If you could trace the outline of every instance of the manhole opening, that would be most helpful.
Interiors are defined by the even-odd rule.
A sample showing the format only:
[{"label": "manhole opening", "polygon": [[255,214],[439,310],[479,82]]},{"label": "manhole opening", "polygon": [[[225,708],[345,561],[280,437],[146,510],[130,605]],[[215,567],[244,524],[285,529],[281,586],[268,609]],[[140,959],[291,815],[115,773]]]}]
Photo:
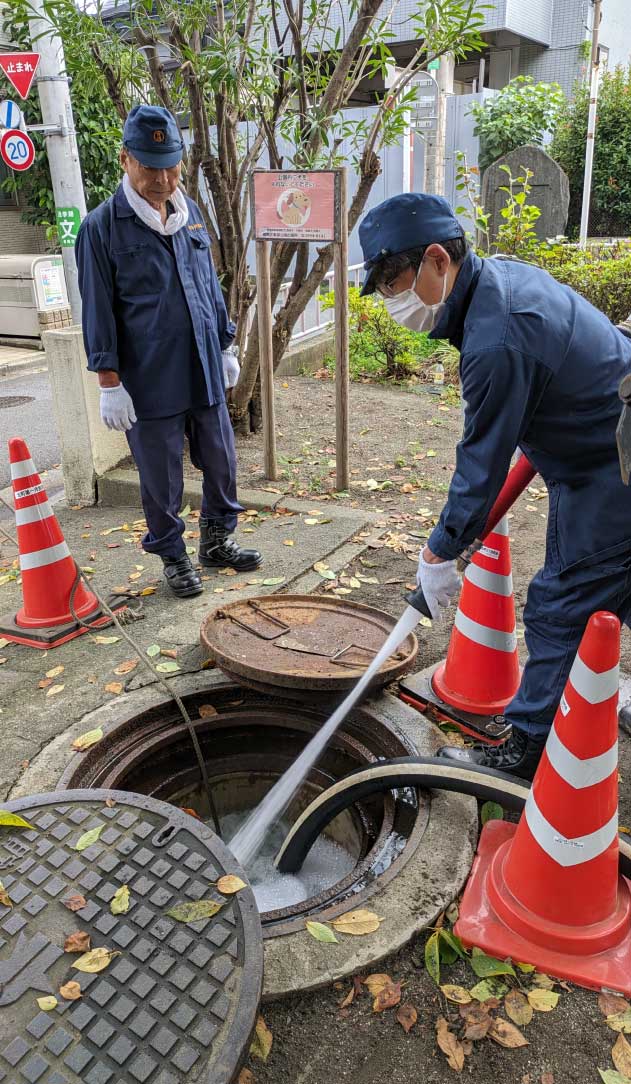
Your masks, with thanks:
[{"label": "manhole opening", "polygon": [[34,397],[30,396],[9,396],[1,397],[0,395],[0,410],[22,406],[34,401]]}]

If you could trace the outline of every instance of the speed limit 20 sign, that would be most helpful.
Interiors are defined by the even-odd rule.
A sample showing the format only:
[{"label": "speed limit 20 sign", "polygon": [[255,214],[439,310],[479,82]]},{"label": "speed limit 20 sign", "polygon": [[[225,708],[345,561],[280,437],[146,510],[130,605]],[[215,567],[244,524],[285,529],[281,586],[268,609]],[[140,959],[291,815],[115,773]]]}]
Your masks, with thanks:
[{"label": "speed limit 20 sign", "polygon": [[16,171],[23,171],[32,166],[35,155],[35,147],[30,137],[18,129],[7,129],[0,138],[0,155],[7,166]]}]

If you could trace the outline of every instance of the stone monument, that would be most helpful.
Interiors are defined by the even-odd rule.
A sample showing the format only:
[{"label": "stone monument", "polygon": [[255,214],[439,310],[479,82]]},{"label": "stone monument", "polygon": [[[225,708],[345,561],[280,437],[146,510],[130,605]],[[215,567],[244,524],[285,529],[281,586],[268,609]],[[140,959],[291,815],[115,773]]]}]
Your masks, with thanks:
[{"label": "stone monument", "polygon": [[507,184],[508,176],[501,166],[508,166],[513,177],[522,177],[527,168],[532,174],[530,180],[531,190],[527,202],[540,208],[541,214],[535,225],[537,237],[542,240],[564,234],[567,223],[569,202],[569,179],[558,164],[540,147],[533,145],[526,145],[516,149],[494,162],[484,173],[482,184],[482,205],[490,216],[490,228],[491,240],[495,239],[499,227],[503,221],[500,212],[509,197],[500,189]]}]

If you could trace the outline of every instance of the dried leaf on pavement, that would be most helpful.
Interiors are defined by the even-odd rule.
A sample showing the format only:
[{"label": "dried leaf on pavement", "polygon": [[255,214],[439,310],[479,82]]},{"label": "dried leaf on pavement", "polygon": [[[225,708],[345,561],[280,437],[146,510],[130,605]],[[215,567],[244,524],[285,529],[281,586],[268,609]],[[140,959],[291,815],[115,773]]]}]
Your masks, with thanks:
[{"label": "dried leaf on pavement", "polygon": [[176,661],[172,660],[168,660],[161,663],[156,664],[156,671],[160,673],[174,673],[180,671],[180,666]]},{"label": "dried leaf on pavement", "polygon": [[470,992],[463,987],[456,985],[446,984],[440,986],[441,991],[448,1000],[458,1004],[463,1004],[463,1005],[471,1003],[472,999]]},{"label": "dried leaf on pavement", "polygon": [[325,943],[339,943],[333,931],[326,925],[320,922],[307,920],[305,924],[307,932],[316,940]]},{"label": "dried leaf on pavement", "polygon": [[78,851],[82,851],[86,849],[97,841],[105,826],[106,825],[101,824],[85,833],[80,836],[73,848]]},{"label": "dried leaf on pavement", "polygon": [[629,1084],[629,1079],[627,1076],[620,1073],[616,1070],[604,1070],[598,1069],[598,1071],[604,1084]]},{"label": "dried leaf on pavement", "polygon": [[440,985],[440,954],[439,937],[440,931],[434,931],[427,940],[424,951],[425,966],[430,976],[437,985]]},{"label": "dried leaf on pavement", "polygon": [[482,1003],[486,1002],[491,998],[497,998],[501,997],[507,992],[508,988],[506,984],[500,980],[491,978],[482,980],[470,989],[471,997]]},{"label": "dried leaf on pavement", "polygon": [[199,900],[197,901],[180,903],[169,909],[166,914],[178,921],[189,922],[193,922],[203,920],[212,917],[219,912],[225,903],[209,900]]},{"label": "dried leaf on pavement", "polygon": [[611,993],[603,992],[598,996],[598,1007],[605,1017],[606,1016],[621,1014],[631,1009],[629,1002],[622,996]]},{"label": "dried leaf on pavement", "polygon": [[356,992],[355,988],[353,985],[344,998],[339,1004],[339,1008],[342,1009],[346,1008],[352,1004],[354,1000]]},{"label": "dried leaf on pavement", "polygon": [[124,884],[115,893],[110,903],[110,912],[115,915],[128,913],[130,905],[130,893],[128,885]]},{"label": "dried leaf on pavement", "polygon": [[460,1014],[465,1022],[465,1026],[464,1040],[478,1041],[485,1038],[490,1028],[492,1021],[488,1009],[483,1005],[478,1003],[459,1007]]},{"label": "dried leaf on pavement", "polygon": [[75,912],[84,908],[87,904],[85,897],[79,894],[75,894],[62,900],[63,905],[67,907],[70,911]]},{"label": "dried leaf on pavement", "polygon": [[71,953],[77,952],[84,953],[90,950],[90,937],[87,931],[75,931],[67,936],[64,943],[64,951]]},{"label": "dried leaf on pavement", "polygon": [[104,691],[111,694],[115,695],[119,695],[123,690],[123,685],[118,682],[109,682],[104,687]]},{"label": "dried leaf on pavement", "polygon": [[237,1084],[255,1084],[255,1079],[252,1073],[249,1069],[245,1068],[241,1070],[241,1071],[237,1080]]},{"label": "dried leaf on pavement", "polygon": [[138,665],[138,659],[130,659],[132,660],[127,660],[118,665],[114,670],[114,674],[121,676],[131,673]]},{"label": "dried leaf on pavement", "polygon": [[517,990],[513,989],[506,994],[504,1000],[504,1008],[507,1015],[513,1022],[519,1026],[527,1026],[532,1020],[534,1010],[528,999],[524,994]]},{"label": "dried leaf on pavement", "polygon": [[78,982],[70,981],[69,982],[60,987],[59,990],[60,995],[66,1000],[78,1000],[81,996],[81,988]]},{"label": "dried leaf on pavement", "polygon": [[48,1012],[54,1009],[58,1004],[58,999],[54,996],[43,996],[35,999],[40,1010]]},{"label": "dried leaf on pavement", "polygon": [[60,665],[46,672],[46,678],[53,679],[61,675],[65,671],[65,666]]},{"label": "dried leaf on pavement", "polygon": [[631,1078],[631,1046],[622,1032],[618,1037],[612,1049],[611,1055],[615,1068],[624,1075]]},{"label": "dried leaf on pavement", "polygon": [[416,1023],[418,1018],[416,1009],[411,1003],[407,1002],[397,1008],[396,1018],[397,1022],[401,1025],[406,1033],[409,1033],[412,1028]]},{"label": "dried leaf on pavement", "polygon": [[256,1025],[254,1037],[250,1047],[250,1054],[262,1061],[266,1062],[272,1047],[273,1041],[273,1036],[270,1030],[267,1026],[262,1016],[259,1015]]},{"label": "dried leaf on pavement", "polygon": [[626,1034],[631,1033],[631,1011],[610,1015],[606,1017],[606,1025],[616,1032],[622,1032]]},{"label": "dried leaf on pavement", "polygon": [[455,1035],[449,1029],[447,1022],[444,1017],[439,1017],[436,1022],[437,1041],[440,1048],[446,1056],[449,1066],[457,1072],[461,1072],[464,1066],[464,1051],[462,1045]]},{"label": "dried leaf on pavement", "polygon": [[378,930],[382,919],[371,911],[364,909],[359,909],[340,916],[332,920],[331,924],[337,932],[358,936],[363,936],[374,932]]},{"label": "dried leaf on pavement", "polygon": [[99,727],[83,734],[76,738],[72,743],[72,748],[79,751],[84,751],[103,739],[103,731],[101,727]]},{"label": "dried leaf on pavement", "polygon": [[375,998],[373,1002],[373,1012],[381,1012],[388,1008],[392,1008],[399,1004],[401,999],[401,982],[391,982],[382,989]]},{"label": "dried leaf on pavement", "polygon": [[218,879],[216,886],[219,892],[225,895],[230,895],[238,892],[247,887],[246,883],[239,877],[233,874],[229,874],[221,877]]},{"label": "dried leaf on pavement", "polygon": [[115,636],[110,636],[94,635],[93,640],[96,644],[107,645],[115,643],[119,641],[121,637]]},{"label": "dried leaf on pavement", "polygon": [[377,996],[385,987],[392,984],[392,979],[388,974],[382,973],[375,973],[366,977],[363,981],[363,985],[366,986],[373,998]]},{"label": "dried leaf on pavement", "polygon": [[553,991],[544,989],[535,989],[528,991],[527,997],[529,1002],[533,1009],[540,1012],[548,1012],[553,1010],[557,1005],[559,998],[559,994]]},{"label": "dried leaf on pavement", "polygon": [[553,1072],[542,1072],[540,1084],[555,1084],[555,1080]]},{"label": "dried leaf on pavement", "polygon": [[0,880],[0,905],[10,908],[13,906],[12,902],[6,889]]},{"label": "dried leaf on pavement", "polygon": [[543,989],[552,990],[557,983],[546,974],[538,972],[534,974],[532,979],[533,985]]},{"label": "dried leaf on pavement", "polygon": [[52,686],[47,690],[46,697],[48,698],[59,694],[65,688],[65,684],[57,684]]},{"label": "dried leaf on pavement", "polygon": [[210,704],[203,704],[199,709],[198,713],[200,718],[210,718],[216,716],[218,713],[216,708]]},{"label": "dried leaf on pavement", "polygon": [[506,1048],[514,1049],[529,1045],[528,1041],[514,1024],[507,1021],[500,1017],[496,1017],[492,1022],[488,1032],[488,1037],[492,1039],[500,1045]]},{"label": "dried leaf on pavement", "polygon": [[105,947],[98,947],[88,952],[77,959],[72,966],[79,971],[87,973],[97,973],[107,968],[114,957],[120,955],[120,951],[110,950]]}]

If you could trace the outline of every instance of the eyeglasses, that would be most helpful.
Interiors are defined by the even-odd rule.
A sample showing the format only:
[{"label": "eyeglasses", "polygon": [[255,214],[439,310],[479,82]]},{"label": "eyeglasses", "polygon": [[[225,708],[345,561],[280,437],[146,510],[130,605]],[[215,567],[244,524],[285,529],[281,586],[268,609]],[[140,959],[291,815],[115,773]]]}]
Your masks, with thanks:
[{"label": "eyeglasses", "polygon": [[378,294],[385,298],[390,298],[395,296],[399,291],[394,291],[393,287],[402,274],[411,269],[414,270],[413,265],[409,262],[406,267],[401,268],[389,277],[385,278],[376,284],[375,289]]}]

